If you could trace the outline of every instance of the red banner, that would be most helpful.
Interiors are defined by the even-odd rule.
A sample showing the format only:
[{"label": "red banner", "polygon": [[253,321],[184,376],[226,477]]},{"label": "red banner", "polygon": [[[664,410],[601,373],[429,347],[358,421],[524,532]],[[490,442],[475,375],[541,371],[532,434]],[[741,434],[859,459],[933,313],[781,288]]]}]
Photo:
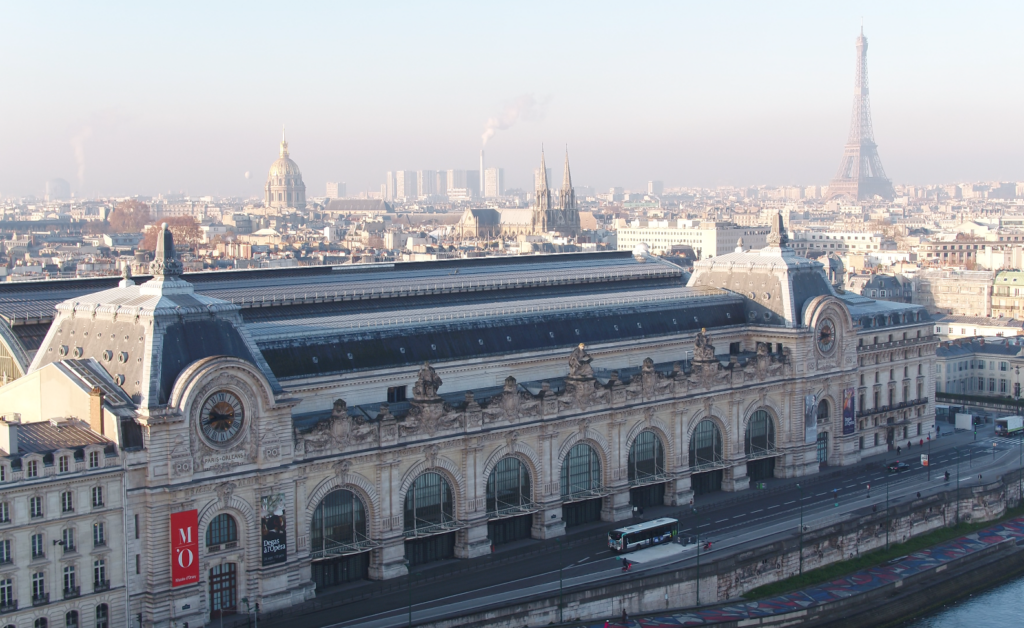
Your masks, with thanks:
[{"label": "red banner", "polygon": [[171,514],[171,543],[172,587],[176,587],[199,583],[198,538],[198,527],[197,510],[190,510]]}]

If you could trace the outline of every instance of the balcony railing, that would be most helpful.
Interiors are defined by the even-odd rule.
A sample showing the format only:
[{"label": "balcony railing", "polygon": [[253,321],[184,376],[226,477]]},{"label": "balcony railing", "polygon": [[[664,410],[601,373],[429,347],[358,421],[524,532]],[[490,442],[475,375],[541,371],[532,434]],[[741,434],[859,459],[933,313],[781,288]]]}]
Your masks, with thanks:
[{"label": "balcony railing", "polygon": [[890,405],[881,406],[865,410],[860,410],[855,414],[858,418],[871,416],[897,410],[909,408],[921,405],[926,405],[929,400],[928,396],[919,399],[901,402]]},{"label": "balcony railing", "polygon": [[65,588],[63,591],[63,599],[66,600],[77,598],[81,595],[80,591],[81,587],[79,586],[75,586],[70,588]]},{"label": "balcony railing", "polygon": [[50,600],[49,591],[38,595],[33,595],[32,600],[32,606],[38,606],[48,604]]},{"label": "balcony railing", "polygon": [[362,552],[371,549],[377,548],[383,546],[380,542],[366,538],[355,540],[349,543],[340,543],[329,539],[325,539],[324,548],[317,550],[310,551],[310,558],[317,559],[333,556],[340,556]]},{"label": "balcony railing", "polygon": [[16,599],[8,601],[6,604],[0,604],[0,614],[8,613],[13,612],[18,610],[18,601]]},{"label": "balcony railing", "polygon": [[109,579],[105,580],[94,581],[94,592],[102,592],[106,591],[110,589],[110,583]]},{"label": "balcony railing", "polygon": [[408,538],[422,537],[434,535],[458,530],[465,527],[465,523],[452,519],[450,520],[424,526],[419,526],[414,529],[405,531],[404,536]]}]

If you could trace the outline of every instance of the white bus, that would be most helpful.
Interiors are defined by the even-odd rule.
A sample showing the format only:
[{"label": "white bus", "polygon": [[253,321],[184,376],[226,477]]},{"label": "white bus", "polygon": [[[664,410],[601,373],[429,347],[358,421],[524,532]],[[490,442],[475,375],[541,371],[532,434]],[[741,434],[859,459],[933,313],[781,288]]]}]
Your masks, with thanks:
[{"label": "white bus", "polygon": [[655,520],[625,527],[610,531],[608,535],[608,547],[617,552],[625,552],[644,547],[648,547],[658,544],[671,542],[678,535],[678,521],[671,518],[661,518]]}]

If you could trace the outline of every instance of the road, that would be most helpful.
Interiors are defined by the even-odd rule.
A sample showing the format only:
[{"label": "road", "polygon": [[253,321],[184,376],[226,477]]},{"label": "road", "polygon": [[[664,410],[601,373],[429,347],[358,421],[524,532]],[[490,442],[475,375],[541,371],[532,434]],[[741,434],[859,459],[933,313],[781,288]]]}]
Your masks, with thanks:
[{"label": "road", "polygon": [[[808,529],[826,526],[870,504],[885,509],[887,493],[890,506],[918,493],[923,496],[957,486],[957,454],[961,489],[973,486],[1019,468],[1021,450],[1017,439],[996,438],[989,426],[975,436],[967,432],[931,441],[930,470],[920,465],[920,455],[929,449],[916,446],[897,458],[912,465],[910,471],[889,475],[884,464],[897,459],[895,451],[848,469],[828,469],[817,476],[788,480],[769,480],[769,491],[751,490],[733,494],[713,494],[695,498],[698,516],[672,507],[647,508],[646,519],[672,515],[680,519],[680,538],[686,545],[663,546],[630,553],[634,571],[659,572],[690,566],[697,561],[696,537],[699,531],[701,544],[711,539],[711,552],[700,550],[702,563],[796,533],[801,516]],[[559,580],[564,588],[596,583],[622,576],[621,562],[606,546],[606,531],[629,523],[601,523],[573,530],[563,539],[543,541],[527,540],[483,558],[414,567],[410,576],[384,582],[358,582],[336,592],[327,590],[316,599],[319,604],[338,604],[321,610],[295,609],[286,616],[260,618],[269,627],[287,622],[289,628],[301,628],[317,626],[384,628],[409,625],[410,605],[414,622],[470,612],[485,606],[511,602],[531,595],[559,590]],[[950,482],[944,482],[943,470],[950,470]]]}]

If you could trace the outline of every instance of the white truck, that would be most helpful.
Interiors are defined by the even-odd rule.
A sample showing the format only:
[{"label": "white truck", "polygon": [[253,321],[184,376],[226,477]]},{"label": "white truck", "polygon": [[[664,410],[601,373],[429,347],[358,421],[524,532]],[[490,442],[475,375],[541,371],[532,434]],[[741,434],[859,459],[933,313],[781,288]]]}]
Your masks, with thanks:
[{"label": "white truck", "polygon": [[973,429],[973,415],[966,413],[956,413],[955,418],[955,430],[965,430],[969,431]]},{"label": "white truck", "polygon": [[995,420],[995,434],[998,436],[1009,436],[1024,431],[1024,417],[1020,416],[1009,416],[1007,417],[999,418]]}]

